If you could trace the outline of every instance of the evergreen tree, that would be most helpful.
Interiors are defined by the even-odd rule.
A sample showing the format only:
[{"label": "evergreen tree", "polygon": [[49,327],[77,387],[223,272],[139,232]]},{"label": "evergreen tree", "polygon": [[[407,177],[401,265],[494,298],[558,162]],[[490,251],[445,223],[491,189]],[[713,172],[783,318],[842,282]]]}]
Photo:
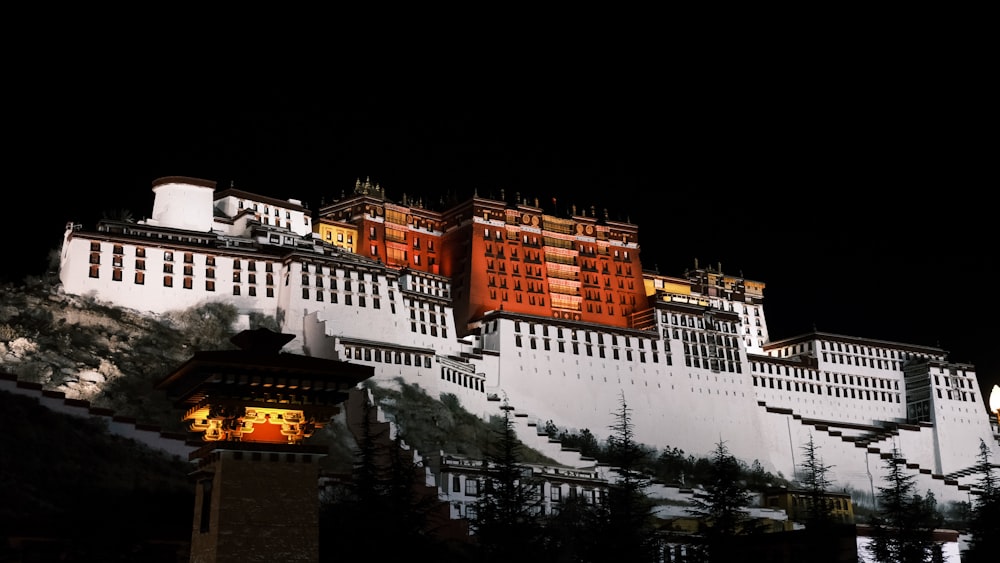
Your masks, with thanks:
[{"label": "evergreen tree", "polygon": [[659,455],[656,460],[655,466],[657,477],[662,481],[668,483],[678,483],[683,485],[692,478],[692,471],[694,464],[694,457],[690,455],[686,456],[684,451],[675,447],[667,446]]},{"label": "evergreen tree", "polygon": [[607,511],[599,504],[589,502],[582,496],[568,498],[561,502],[560,510],[547,519],[545,525],[545,545],[546,561],[553,563],[601,563],[609,560],[603,552],[604,548],[602,536],[603,527],[607,521]]},{"label": "evergreen tree", "polygon": [[618,474],[618,479],[609,484],[605,501],[597,518],[601,540],[600,545],[596,552],[599,561],[621,561],[640,562],[657,560],[657,538],[652,503],[646,492],[651,480],[642,472],[642,466],[650,457],[650,452],[636,441],[630,409],[622,393],[618,410],[614,413],[615,421],[610,427],[611,433],[608,439],[608,461]]},{"label": "evergreen tree", "polygon": [[490,563],[504,561],[542,561],[542,538],[539,512],[541,505],[540,484],[531,479],[531,469],[521,465],[520,452],[522,445],[516,436],[511,415],[512,408],[505,401],[502,407],[503,414],[484,463],[484,478],[483,489],[475,507],[475,514],[470,523],[484,562]]},{"label": "evergreen tree", "polygon": [[879,487],[878,500],[879,508],[872,520],[872,535],[868,550],[878,563],[924,563],[931,562],[936,550],[933,539],[933,531],[942,521],[934,495],[929,492],[925,498],[914,493],[915,475],[906,473],[898,452],[895,448],[892,456],[886,460],[887,485]]},{"label": "evergreen tree", "polygon": [[802,481],[807,497],[807,509],[806,524],[807,528],[820,529],[828,528],[834,523],[833,512],[833,505],[827,493],[831,483],[827,477],[828,472],[834,466],[824,465],[818,454],[818,447],[815,443],[812,434],[810,434],[808,443],[803,447],[804,459],[800,467],[803,473]]},{"label": "evergreen tree", "polygon": [[[458,561],[434,536],[430,527],[430,516],[438,501],[436,495],[421,491],[423,468],[414,460],[413,451],[405,447],[402,436],[398,434],[393,438],[389,437],[390,424],[376,421],[376,410],[365,394],[351,479],[334,488],[322,505],[321,520],[320,553],[322,561],[353,562],[367,562],[373,559],[398,560],[413,557],[433,557],[439,561]],[[394,538],[392,542],[382,541],[386,536]]]},{"label": "evergreen tree", "polygon": [[980,438],[978,465],[979,478],[976,489],[976,498],[972,508],[969,530],[971,537],[968,550],[963,553],[963,561],[973,563],[995,561],[1000,549],[1000,484],[993,472],[993,467],[990,461],[991,451],[986,443]]},{"label": "evergreen tree", "polygon": [[[383,508],[382,497],[383,470],[378,466],[378,440],[383,437],[381,431],[376,435],[370,415],[371,406],[366,399],[363,409],[364,413],[360,424],[361,430],[354,453],[353,469],[349,480],[330,486],[325,492],[320,515],[320,561],[341,561],[349,563],[364,561],[372,535],[379,527],[380,514]],[[350,541],[343,540],[350,537]]]},{"label": "evergreen tree", "polygon": [[568,448],[578,448],[581,456],[599,459],[606,458],[605,453],[602,449],[600,444],[590,430],[585,428],[579,434],[563,431],[557,435],[563,447]]},{"label": "evergreen tree", "polygon": [[708,481],[705,485],[707,495],[703,498],[696,498],[690,513],[699,517],[709,556],[711,562],[724,562],[736,560],[733,552],[731,539],[735,536],[749,532],[752,528],[747,508],[752,503],[753,495],[741,481],[742,471],[740,463],[729,451],[724,442],[719,441],[712,455]]}]

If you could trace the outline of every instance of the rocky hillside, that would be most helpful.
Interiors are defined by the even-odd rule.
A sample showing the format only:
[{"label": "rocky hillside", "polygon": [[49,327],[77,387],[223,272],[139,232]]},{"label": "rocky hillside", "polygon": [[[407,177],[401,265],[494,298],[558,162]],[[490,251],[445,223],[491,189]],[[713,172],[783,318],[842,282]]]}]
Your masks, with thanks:
[{"label": "rocky hillside", "polygon": [[118,414],[171,430],[180,430],[178,416],[164,397],[151,391],[155,382],[189,358],[195,350],[231,347],[229,326],[236,312],[228,307],[211,306],[162,317],[148,316],[63,293],[58,285],[39,280],[29,280],[20,286],[8,284],[0,290],[0,369],[17,376],[19,380],[40,384],[45,389],[63,392],[69,398],[89,401],[93,406],[112,409]]},{"label": "rocky hillside", "polygon": [[[40,384],[43,389],[62,392],[67,398],[88,401],[93,407],[109,409],[118,415],[171,432],[184,432],[178,413],[165,395],[155,390],[155,384],[197,351],[235,348],[230,341],[238,311],[226,304],[210,304],[166,315],[154,316],[123,309],[83,297],[67,295],[51,280],[31,278],[20,284],[8,284],[0,289],[0,371],[12,374],[22,381]],[[371,388],[387,418],[395,422],[409,444],[424,452],[443,451],[482,458],[491,432],[491,425],[464,410],[454,396],[430,397],[417,388],[399,382],[390,388]],[[265,327],[279,330],[273,317],[250,317],[251,328]],[[525,461],[549,462],[553,461],[526,448]],[[315,439],[333,440],[318,433]]]}]

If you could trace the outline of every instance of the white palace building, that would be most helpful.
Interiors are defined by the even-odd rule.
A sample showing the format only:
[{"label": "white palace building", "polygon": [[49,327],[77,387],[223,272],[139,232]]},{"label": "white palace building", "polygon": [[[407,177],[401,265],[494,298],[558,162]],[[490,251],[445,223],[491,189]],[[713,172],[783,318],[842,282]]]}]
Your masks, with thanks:
[{"label": "white palace building", "polygon": [[[151,218],[136,222],[102,220],[94,230],[69,223],[61,251],[60,279],[63,291],[155,315],[216,301],[234,304],[247,321],[254,314],[276,318],[284,332],[296,336],[285,351],[373,366],[376,382],[389,386],[400,380],[418,385],[432,395],[455,394],[467,410],[485,416],[497,414],[503,398],[514,408],[520,436],[530,447],[547,441],[536,432],[546,420],[571,431],[587,429],[603,440],[624,396],[631,410],[637,439],[654,448],[676,447],[696,456],[707,455],[721,439],[735,456],[792,479],[802,459],[802,449],[812,437],[836,487],[871,493],[883,484],[884,460],[898,452],[921,492],[931,490],[939,501],[967,501],[975,485],[980,439],[1000,458],[997,431],[981,397],[974,366],[950,362],[944,349],[819,332],[771,342],[762,304],[764,284],[702,267],[673,278],[640,270],[637,227],[599,220],[593,210],[567,219],[548,216],[526,201],[508,202],[477,197],[444,212],[431,212],[417,203],[392,203],[378,186],[359,182],[352,194],[313,215],[301,201],[275,199],[234,189],[217,190],[213,181],[171,176],[152,182],[155,199]],[[582,470],[594,463],[568,451],[558,461]]]}]

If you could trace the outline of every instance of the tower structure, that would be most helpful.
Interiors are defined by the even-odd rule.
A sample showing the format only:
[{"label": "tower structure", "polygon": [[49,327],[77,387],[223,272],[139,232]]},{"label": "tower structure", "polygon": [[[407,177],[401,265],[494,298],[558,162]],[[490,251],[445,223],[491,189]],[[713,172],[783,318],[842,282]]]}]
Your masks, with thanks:
[{"label": "tower structure", "polygon": [[639,254],[638,225],[597,217],[595,208],[588,211],[573,206],[567,217],[548,214],[534,201],[520,200],[513,203],[474,195],[471,199],[440,212],[424,208],[422,201],[408,201],[405,195],[401,204],[389,202],[379,184],[357,181],[353,194],[320,209],[318,226],[339,222],[355,225],[357,233],[356,253],[381,261],[391,267],[442,275],[451,279],[460,333],[494,309],[549,318],[586,322],[615,327],[636,328],[636,313],[648,315],[649,308]]},{"label": "tower structure", "polygon": [[649,309],[639,257],[638,227],[630,223],[602,220],[573,209],[568,218],[546,214],[540,207],[522,202],[515,205],[474,196],[468,201],[445,212],[447,230],[445,238],[444,274],[452,279],[457,317],[468,322],[480,320],[489,310],[501,310],[547,318],[586,322],[612,327],[633,328],[633,314]]},{"label": "tower structure", "polygon": [[367,180],[357,181],[352,194],[320,208],[317,231],[323,237],[327,231],[334,231],[339,223],[353,226],[357,232],[355,253],[383,262],[388,266],[435,274],[442,274],[439,254],[443,229],[442,213],[425,208],[421,200],[411,201],[404,195],[400,203],[387,200],[384,188]]},{"label": "tower structure", "polygon": [[326,446],[305,444],[305,440],[335,415],[353,387],[373,375],[370,367],[279,352],[292,336],[260,329],[241,332],[231,340],[241,349],[199,352],[157,384],[185,411],[183,417],[192,431],[200,433],[207,444],[190,455],[198,468],[191,474],[197,484],[191,544],[191,563],[220,563],[258,561],[289,561],[311,563],[319,560],[319,459],[327,454]]}]

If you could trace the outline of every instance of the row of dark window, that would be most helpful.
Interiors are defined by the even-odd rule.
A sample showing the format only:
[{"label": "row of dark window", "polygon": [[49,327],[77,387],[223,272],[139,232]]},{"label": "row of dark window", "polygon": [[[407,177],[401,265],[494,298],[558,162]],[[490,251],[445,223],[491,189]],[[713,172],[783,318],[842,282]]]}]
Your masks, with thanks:
[{"label": "row of dark window", "polygon": [[472,389],[481,392],[485,391],[484,387],[485,383],[481,378],[475,377],[469,374],[442,367],[440,378],[443,380],[460,385],[463,387]]},{"label": "row of dark window", "polygon": [[[544,338],[528,337],[529,349],[538,349],[537,341],[542,340],[543,351],[551,351],[551,344],[552,340],[549,338]],[[556,340],[556,351],[562,353],[566,353],[566,342],[562,340]],[[573,355],[580,355],[580,343],[573,341],[569,342]],[[586,356],[594,357],[593,344],[583,344],[584,350]],[[598,358],[606,358],[606,351],[607,347],[603,345],[597,345]],[[616,347],[612,347],[612,359],[617,360],[621,360],[620,348]],[[653,351],[651,357],[652,363],[660,363],[660,355],[658,351]],[[645,351],[639,351],[638,356],[640,363],[647,363],[647,355]],[[625,349],[625,359],[628,361],[633,361],[633,349]],[[515,337],[515,345],[518,347],[523,347],[523,343],[522,336],[518,334]],[[665,354],[665,361],[666,365],[672,365],[670,354]]]},{"label": "row of dark window", "polygon": [[823,388],[826,388],[826,395],[832,397],[858,399],[900,403],[901,399],[900,393],[891,391],[884,391],[818,384],[794,381],[783,381],[782,379],[753,375],[753,386],[788,391],[802,392],[823,395]]},{"label": "row of dark window", "polygon": [[376,348],[357,346],[345,346],[345,358],[373,362],[380,362],[389,364],[410,365],[418,367],[430,368],[432,364],[432,356],[424,354],[387,350]]},{"label": "row of dark window", "polygon": [[[561,326],[553,327],[557,339],[563,339],[566,331],[570,332],[570,340],[578,340],[578,333],[583,333],[583,341],[587,343],[591,342],[592,331],[572,329],[565,329]],[[637,342],[637,348],[641,350],[645,349],[645,343],[648,341],[652,350],[657,350],[657,341],[653,339],[623,336],[624,344],[624,348],[632,347],[631,339],[635,338]],[[550,325],[546,324],[528,322],[528,334],[535,335],[537,330],[536,327],[540,326],[542,336],[548,337],[550,334]],[[596,342],[601,345],[605,344],[605,333],[599,332],[593,332],[596,336]],[[619,342],[618,335],[614,334],[609,334],[611,346],[618,346]],[[522,321],[514,320],[514,327],[515,333],[521,332],[522,328]]]}]

